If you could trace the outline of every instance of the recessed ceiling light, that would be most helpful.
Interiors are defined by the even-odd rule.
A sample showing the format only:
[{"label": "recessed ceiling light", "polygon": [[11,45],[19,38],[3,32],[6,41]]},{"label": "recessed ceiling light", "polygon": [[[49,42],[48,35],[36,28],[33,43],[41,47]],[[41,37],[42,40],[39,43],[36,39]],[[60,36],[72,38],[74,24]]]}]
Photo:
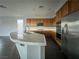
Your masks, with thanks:
[{"label": "recessed ceiling light", "polygon": [[39,8],[44,8],[44,6],[39,6]]},{"label": "recessed ceiling light", "polygon": [[6,6],[2,5],[0,5],[0,8],[8,8]]}]

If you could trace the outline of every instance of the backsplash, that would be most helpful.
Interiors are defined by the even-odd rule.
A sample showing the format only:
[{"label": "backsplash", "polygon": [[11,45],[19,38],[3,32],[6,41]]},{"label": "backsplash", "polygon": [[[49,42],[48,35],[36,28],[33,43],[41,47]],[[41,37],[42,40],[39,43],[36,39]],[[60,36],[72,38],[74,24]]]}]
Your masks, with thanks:
[{"label": "backsplash", "polygon": [[30,30],[48,30],[56,32],[56,27],[49,27],[41,26],[38,26],[34,27],[30,27]]}]

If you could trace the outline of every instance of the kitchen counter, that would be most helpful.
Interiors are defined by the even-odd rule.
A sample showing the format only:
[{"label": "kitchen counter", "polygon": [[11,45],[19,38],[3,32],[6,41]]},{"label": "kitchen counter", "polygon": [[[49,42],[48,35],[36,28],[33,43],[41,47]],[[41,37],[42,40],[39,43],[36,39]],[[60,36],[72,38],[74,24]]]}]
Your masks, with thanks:
[{"label": "kitchen counter", "polygon": [[43,34],[33,33],[35,32],[24,33],[23,35],[23,39],[18,39],[17,34],[16,32],[11,32],[10,35],[10,40],[15,43],[16,46],[19,53],[21,59],[45,59],[45,49],[46,43],[45,36]]},{"label": "kitchen counter", "polygon": [[29,45],[40,45],[45,46],[46,44],[45,36],[43,34],[33,33],[35,32],[25,33],[23,35],[23,39],[18,39],[17,34],[16,32],[12,32],[10,35],[10,37],[13,42],[20,43],[27,43]]},{"label": "kitchen counter", "polygon": [[31,31],[37,30],[36,31],[38,30],[39,31],[43,30],[41,31],[52,31],[56,32],[56,27],[48,27],[42,26],[39,26],[35,27],[28,27],[30,28],[30,32]]}]

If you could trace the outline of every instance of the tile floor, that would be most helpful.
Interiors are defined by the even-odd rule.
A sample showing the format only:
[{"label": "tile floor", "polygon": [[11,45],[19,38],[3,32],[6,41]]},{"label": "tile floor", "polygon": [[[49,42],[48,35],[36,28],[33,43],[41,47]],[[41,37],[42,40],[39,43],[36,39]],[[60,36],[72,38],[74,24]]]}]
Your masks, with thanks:
[{"label": "tile floor", "polygon": [[[11,42],[9,37],[7,36],[0,36],[0,59],[20,59],[20,57],[16,48],[16,47],[13,42]],[[49,38],[47,38],[46,41],[47,41],[47,45],[45,49],[45,56],[46,54],[45,59],[66,59],[64,55],[62,54],[60,50],[54,42]]]}]

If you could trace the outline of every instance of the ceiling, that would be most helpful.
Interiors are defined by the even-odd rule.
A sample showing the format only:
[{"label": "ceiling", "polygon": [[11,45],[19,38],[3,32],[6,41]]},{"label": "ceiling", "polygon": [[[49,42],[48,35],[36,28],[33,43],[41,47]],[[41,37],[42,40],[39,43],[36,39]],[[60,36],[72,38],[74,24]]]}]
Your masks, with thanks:
[{"label": "ceiling", "polygon": [[56,11],[68,0],[0,0],[0,5],[3,5],[5,7],[0,7],[0,16],[11,16],[22,17],[33,18],[31,17],[35,18],[39,18],[37,17],[44,18],[50,18],[55,16],[56,15]]}]

